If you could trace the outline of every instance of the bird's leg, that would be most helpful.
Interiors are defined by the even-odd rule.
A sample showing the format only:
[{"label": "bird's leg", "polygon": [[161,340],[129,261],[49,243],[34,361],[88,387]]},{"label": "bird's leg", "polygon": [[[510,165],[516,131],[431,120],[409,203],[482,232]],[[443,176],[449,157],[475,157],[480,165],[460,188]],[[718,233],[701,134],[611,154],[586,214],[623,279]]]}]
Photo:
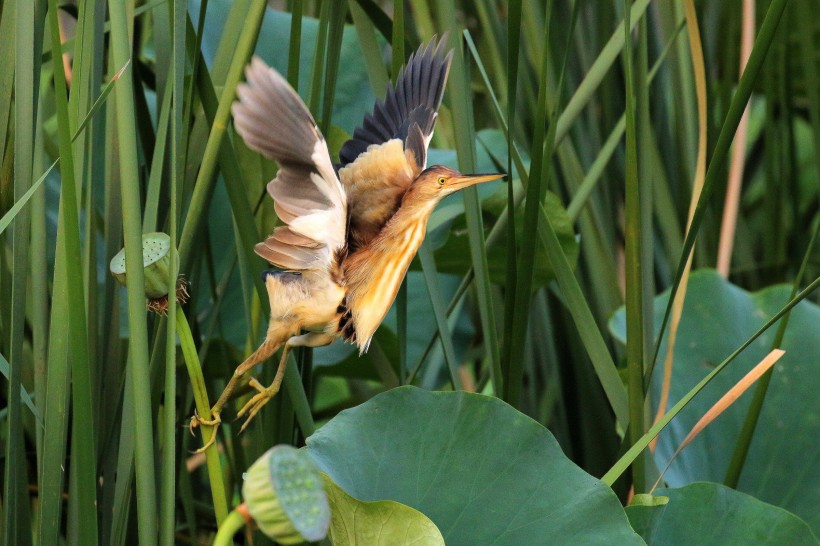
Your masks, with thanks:
[{"label": "bird's leg", "polygon": [[259,391],[258,394],[254,395],[238,413],[236,417],[241,417],[247,413],[247,417],[239,432],[244,430],[259,411],[270,399],[278,393],[286,370],[289,350],[294,347],[318,347],[328,345],[334,340],[334,336],[321,332],[309,332],[302,335],[290,337],[285,343],[281,360],[274,379],[270,386],[265,388],[255,379],[251,379],[249,385]]},{"label": "bird's leg", "polygon": [[[283,328],[272,323],[269,327],[266,338],[260,346],[244,361],[236,368],[231,378],[220,396],[211,409],[211,420],[195,414],[190,421],[189,428],[193,434],[193,428],[202,425],[218,427],[221,422],[221,411],[230,398],[237,385],[248,371],[271,356],[291,334],[293,328]],[[195,452],[199,453],[203,452],[215,442],[216,432],[216,427],[211,437],[205,445]]]}]

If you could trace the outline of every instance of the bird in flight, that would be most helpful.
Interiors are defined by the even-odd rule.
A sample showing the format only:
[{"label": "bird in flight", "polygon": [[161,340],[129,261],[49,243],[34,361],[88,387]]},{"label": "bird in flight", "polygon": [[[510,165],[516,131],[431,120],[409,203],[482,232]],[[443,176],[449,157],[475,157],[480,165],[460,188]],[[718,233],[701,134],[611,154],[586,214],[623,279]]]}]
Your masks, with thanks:
[{"label": "bird in flight", "polygon": [[[250,148],[279,163],[278,175],[266,186],[282,225],[254,248],[257,254],[279,269],[266,273],[265,282],[272,310],[264,342],[236,370],[212,410],[210,420],[195,415],[190,424],[218,426],[222,409],[242,377],[284,345],[282,357],[273,383],[266,388],[253,378],[248,384],[258,391],[238,413],[247,417],[242,430],[281,387],[289,350],[295,347],[320,347],[338,338],[357,345],[361,353],[367,351],[373,335],[390,308],[410,264],[424,238],[428,219],[440,199],[468,186],[501,178],[502,174],[466,175],[440,164],[426,168],[427,149],[432,136],[452,58],[452,50],[447,51],[446,36],[421,46],[411,57],[385,95],[341,149],[339,165],[334,165],[325,141],[306,105],[282,76],[256,57],[246,69],[246,82],[237,88],[238,101],[232,107],[235,129]],[[202,451],[215,441],[216,430]]]}]

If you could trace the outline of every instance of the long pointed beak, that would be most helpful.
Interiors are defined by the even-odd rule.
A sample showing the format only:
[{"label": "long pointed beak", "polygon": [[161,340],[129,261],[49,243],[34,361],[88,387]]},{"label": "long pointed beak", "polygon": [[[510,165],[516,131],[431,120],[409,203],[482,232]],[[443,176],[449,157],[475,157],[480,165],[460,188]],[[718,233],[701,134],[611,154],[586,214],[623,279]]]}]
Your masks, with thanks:
[{"label": "long pointed beak", "polygon": [[490,181],[497,180],[507,175],[500,173],[497,174],[478,174],[462,175],[453,180],[452,186],[455,188],[460,189],[477,184]]}]

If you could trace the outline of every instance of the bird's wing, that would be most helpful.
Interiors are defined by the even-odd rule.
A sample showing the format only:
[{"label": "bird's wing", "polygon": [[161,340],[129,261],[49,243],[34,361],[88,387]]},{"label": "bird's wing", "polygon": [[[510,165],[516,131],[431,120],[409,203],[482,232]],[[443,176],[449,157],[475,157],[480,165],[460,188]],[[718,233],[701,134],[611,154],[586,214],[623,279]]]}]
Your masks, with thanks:
[{"label": "bird's wing", "polygon": [[274,265],[291,270],[324,269],[331,264],[336,251],[345,245],[347,202],[345,192],[337,177],[324,139],[308,109],[298,95],[281,75],[258,58],[254,58],[246,70],[246,83],[237,87],[238,100],[232,107],[235,128],[249,147],[278,162],[280,170],[266,188],[275,202],[275,212],[286,225],[277,228],[266,240],[256,245],[255,252]]},{"label": "bird's wing", "polygon": [[400,71],[394,86],[388,88],[384,101],[376,101],[373,112],[366,115],[362,125],[354,131],[353,137],[344,144],[339,155],[341,163],[339,175],[347,193],[350,210],[350,224],[348,240],[351,250],[365,246],[380,230],[397,209],[404,193],[415,178],[426,166],[427,148],[432,136],[453,53],[445,48],[447,40],[444,35],[440,40],[434,39],[412,54],[406,66]]}]

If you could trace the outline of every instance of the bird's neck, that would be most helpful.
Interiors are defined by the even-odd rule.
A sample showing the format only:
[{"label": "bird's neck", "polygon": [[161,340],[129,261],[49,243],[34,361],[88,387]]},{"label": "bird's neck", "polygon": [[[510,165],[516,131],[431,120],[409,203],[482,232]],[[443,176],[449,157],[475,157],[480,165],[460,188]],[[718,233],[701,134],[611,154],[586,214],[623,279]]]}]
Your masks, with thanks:
[{"label": "bird's neck", "polygon": [[413,199],[412,188],[404,197],[400,206],[393,218],[395,222],[401,225],[408,225],[412,223],[421,223],[425,225],[430,216],[437,204],[439,200],[431,199]]},{"label": "bird's neck", "polygon": [[[427,222],[436,203],[430,204],[403,203],[391,219],[385,226],[379,238],[390,247],[393,255],[401,254],[405,256],[402,264],[402,269],[406,270],[424,239],[426,232]],[[404,271],[401,274],[403,278]]]}]

